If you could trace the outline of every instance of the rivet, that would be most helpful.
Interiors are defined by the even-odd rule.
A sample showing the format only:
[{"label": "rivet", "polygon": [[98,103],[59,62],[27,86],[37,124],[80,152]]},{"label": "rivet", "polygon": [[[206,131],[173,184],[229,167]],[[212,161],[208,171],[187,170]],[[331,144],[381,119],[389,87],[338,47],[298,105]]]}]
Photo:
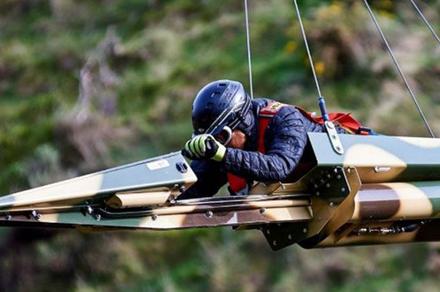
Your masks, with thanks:
[{"label": "rivet", "polygon": [[261,213],[259,214],[264,214],[266,210],[266,208],[260,208],[259,212]]},{"label": "rivet", "polygon": [[[8,221],[12,220],[12,216],[11,215],[7,215],[6,214],[5,219]],[[423,223],[422,222],[422,224],[423,224]]]},{"label": "rivet", "polygon": [[101,219],[101,215],[100,214],[96,214],[95,217],[96,221],[100,221]]},{"label": "rivet", "polygon": [[41,215],[36,211],[34,209],[31,213],[32,218],[36,220],[39,220],[41,217]]},{"label": "rivet", "polygon": [[339,180],[343,177],[342,176],[338,174],[336,178]]},{"label": "rivet", "polygon": [[93,213],[93,208],[91,206],[87,206],[86,212],[90,215],[94,214]]},{"label": "rivet", "polygon": [[341,190],[343,192],[345,192],[346,191],[345,187],[342,187]]},{"label": "rivet", "polygon": [[275,240],[272,242],[275,247],[277,245],[277,241]]},{"label": "rivet", "polygon": [[330,186],[330,183],[327,183],[326,186],[326,188],[330,188],[331,184]]},{"label": "rivet", "polygon": [[153,221],[157,220],[158,216],[155,214],[152,215],[152,219]]},{"label": "rivet", "polygon": [[214,214],[213,213],[212,211],[207,211],[206,213],[206,217],[211,218],[212,218]]},{"label": "rivet", "polygon": [[316,194],[315,192],[316,196],[320,196],[320,192],[316,192]]},{"label": "rivet", "polygon": [[270,229],[267,229],[266,231],[266,235],[267,233],[269,236],[270,232]]},{"label": "rivet", "polygon": [[288,240],[292,240],[292,235],[290,234],[288,234]]},{"label": "rivet", "polygon": [[304,228],[303,231],[303,233],[307,233],[308,232],[307,228]]},{"label": "rivet", "polygon": [[335,203],[334,202],[330,202],[329,205],[330,207],[334,207]]}]

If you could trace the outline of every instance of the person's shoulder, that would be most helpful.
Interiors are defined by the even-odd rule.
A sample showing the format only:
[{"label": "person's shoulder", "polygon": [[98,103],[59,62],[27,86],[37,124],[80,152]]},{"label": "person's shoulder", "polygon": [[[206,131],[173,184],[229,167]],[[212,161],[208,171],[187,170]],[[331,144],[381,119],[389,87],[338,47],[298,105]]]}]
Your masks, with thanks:
[{"label": "person's shoulder", "polygon": [[300,112],[295,105],[293,105],[285,103],[281,103],[281,105],[277,113],[277,116],[283,118],[289,116],[294,116],[301,117],[301,113]]},{"label": "person's shoulder", "polygon": [[267,98],[254,98],[252,101],[255,107],[261,110],[272,104],[277,104],[279,108],[278,108],[274,117],[278,117],[276,118],[279,119],[283,120],[283,119],[288,117],[289,116],[293,116],[299,118],[303,117],[302,116],[301,112],[297,109],[295,105],[293,105],[281,102],[273,99]]},{"label": "person's shoulder", "polygon": [[266,98],[254,98],[253,100],[252,98],[252,103],[254,107],[263,108],[267,106],[271,100]]}]

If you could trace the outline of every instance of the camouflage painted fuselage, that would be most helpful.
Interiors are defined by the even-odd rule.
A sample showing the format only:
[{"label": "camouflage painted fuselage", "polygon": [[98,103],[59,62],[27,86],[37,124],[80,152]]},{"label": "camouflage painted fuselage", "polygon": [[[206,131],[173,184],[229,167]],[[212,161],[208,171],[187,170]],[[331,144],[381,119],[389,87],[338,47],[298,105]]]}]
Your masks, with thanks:
[{"label": "camouflage painted fuselage", "polygon": [[325,133],[309,133],[309,146],[314,157],[313,168],[294,183],[257,183],[249,196],[243,197],[220,196],[212,198],[188,200],[178,200],[179,194],[198,179],[178,152],[26,191],[0,197],[0,222],[4,225],[54,226],[77,227],[96,230],[111,228],[173,229],[224,226],[233,226],[242,229],[261,229],[272,248],[276,250],[296,242],[305,247],[322,247],[348,245],[440,240],[440,139],[375,136],[340,135],[345,152],[342,156],[333,151]]}]

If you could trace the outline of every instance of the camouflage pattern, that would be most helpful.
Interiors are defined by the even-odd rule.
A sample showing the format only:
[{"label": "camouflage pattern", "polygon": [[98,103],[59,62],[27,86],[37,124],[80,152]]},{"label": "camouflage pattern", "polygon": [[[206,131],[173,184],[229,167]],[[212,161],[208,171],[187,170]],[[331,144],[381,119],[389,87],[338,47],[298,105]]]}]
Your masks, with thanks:
[{"label": "camouflage pattern", "polygon": [[26,191],[0,197],[0,224],[8,226],[18,225],[57,226],[84,228],[95,230],[138,228],[158,230],[205,227],[230,226],[240,229],[260,229],[274,250],[296,243],[307,248],[351,245],[440,240],[440,139],[376,136],[339,135],[345,151],[343,156],[334,152],[325,133],[309,133],[309,147],[314,156],[314,166],[297,181],[289,183],[256,184],[248,196],[224,196],[187,200],[178,200],[179,194],[195,182],[196,177],[182,156],[178,152]]}]

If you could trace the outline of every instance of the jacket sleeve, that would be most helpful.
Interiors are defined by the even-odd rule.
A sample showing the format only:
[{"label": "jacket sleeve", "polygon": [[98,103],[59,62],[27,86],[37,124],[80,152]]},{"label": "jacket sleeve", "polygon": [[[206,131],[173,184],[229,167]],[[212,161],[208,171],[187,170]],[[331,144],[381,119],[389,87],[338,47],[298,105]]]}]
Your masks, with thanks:
[{"label": "jacket sleeve", "polygon": [[227,148],[225,160],[225,166],[226,170],[238,175],[259,181],[283,181],[290,175],[295,168],[303,154],[307,141],[307,134],[305,117],[294,107],[284,107],[273,118],[266,130],[265,139],[267,152],[266,150],[266,155],[256,151],[246,151],[238,149]]},{"label": "jacket sleeve", "polygon": [[195,160],[191,162],[191,167],[196,175],[198,179],[191,187],[180,195],[178,199],[188,199],[206,197],[212,196],[217,193],[220,188],[227,182],[226,174],[223,167],[217,162],[205,160]]}]

